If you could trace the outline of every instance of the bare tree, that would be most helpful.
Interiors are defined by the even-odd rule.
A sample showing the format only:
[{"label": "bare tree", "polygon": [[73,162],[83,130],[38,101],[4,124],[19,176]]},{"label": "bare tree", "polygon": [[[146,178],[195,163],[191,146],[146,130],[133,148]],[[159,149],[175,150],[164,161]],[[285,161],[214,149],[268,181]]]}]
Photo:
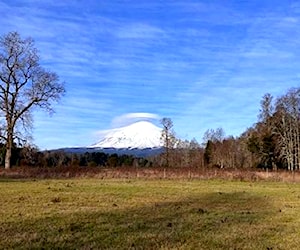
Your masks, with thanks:
[{"label": "bare tree", "polygon": [[278,143],[280,156],[284,161],[287,166],[287,169],[291,171],[300,169],[300,88],[295,88],[288,91],[288,93],[277,100],[276,109],[276,133],[279,139]]},{"label": "bare tree", "polygon": [[170,152],[173,147],[174,147],[175,141],[175,137],[173,129],[173,123],[171,119],[169,118],[163,118],[161,121],[161,123],[163,127],[161,137],[161,139],[163,142],[165,150],[166,162],[166,166],[169,167],[170,157]]},{"label": "bare tree", "polygon": [[5,169],[9,169],[11,165],[12,148],[15,140],[18,139],[18,132],[15,126],[21,126],[26,129],[31,125],[32,117],[31,112],[35,106],[44,109],[49,112],[53,112],[51,103],[58,100],[65,92],[64,85],[60,82],[57,74],[47,70],[40,66],[38,52],[34,45],[34,41],[30,38],[22,39],[17,32],[10,32],[0,38],[0,104],[1,120],[3,128],[0,135],[6,146]]},{"label": "bare tree", "polygon": [[220,143],[225,137],[225,133],[223,129],[223,128],[218,127],[220,128],[214,129],[210,129],[206,130],[203,136],[203,139],[202,139],[205,144],[210,140],[210,141],[214,142],[214,143],[219,141]]},{"label": "bare tree", "polygon": [[268,93],[264,95],[260,103],[261,105],[261,107],[260,112],[258,117],[260,121],[264,122],[266,125],[269,121],[270,123],[270,118],[271,118],[274,112],[273,101],[273,96],[270,94]]}]

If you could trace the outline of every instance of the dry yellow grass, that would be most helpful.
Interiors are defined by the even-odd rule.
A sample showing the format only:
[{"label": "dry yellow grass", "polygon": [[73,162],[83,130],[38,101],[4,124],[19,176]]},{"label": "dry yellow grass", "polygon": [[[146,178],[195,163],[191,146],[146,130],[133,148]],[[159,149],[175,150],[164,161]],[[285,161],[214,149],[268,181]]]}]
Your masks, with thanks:
[{"label": "dry yellow grass", "polygon": [[29,249],[33,248],[100,249],[256,249],[299,249],[300,241],[300,188],[298,184],[278,182],[256,182],[213,180],[196,180],[192,181],[174,180],[131,180],[119,179],[103,180],[95,179],[84,179],[21,181],[4,180],[0,181],[0,248]]}]

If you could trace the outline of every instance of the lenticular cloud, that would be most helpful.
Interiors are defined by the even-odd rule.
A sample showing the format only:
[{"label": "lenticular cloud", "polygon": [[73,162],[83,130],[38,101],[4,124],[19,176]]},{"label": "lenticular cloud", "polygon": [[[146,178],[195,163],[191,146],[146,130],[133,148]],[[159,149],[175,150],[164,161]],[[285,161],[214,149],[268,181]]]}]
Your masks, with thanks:
[{"label": "lenticular cloud", "polygon": [[141,113],[128,113],[117,117],[113,119],[112,123],[112,127],[120,127],[128,125],[138,121],[145,120],[149,121],[155,120],[159,120],[160,118],[157,114],[140,112]]}]

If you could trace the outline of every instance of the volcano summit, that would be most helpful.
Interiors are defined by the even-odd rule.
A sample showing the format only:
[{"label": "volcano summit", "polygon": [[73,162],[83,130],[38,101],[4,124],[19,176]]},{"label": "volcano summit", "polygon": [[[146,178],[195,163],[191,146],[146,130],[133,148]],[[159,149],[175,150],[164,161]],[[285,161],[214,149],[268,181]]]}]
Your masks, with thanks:
[{"label": "volcano summit", "polygon": [[109,130],[105,132],[103,137],[96,143],[90,146],[93,148],[117,148],[115,149],[136,148],[142,149],[149,148],[154,148],[163,147],[163,144],[161,140],[161,131],[163,130],[150,122],[146,121],[140,121],[124,127]]}]

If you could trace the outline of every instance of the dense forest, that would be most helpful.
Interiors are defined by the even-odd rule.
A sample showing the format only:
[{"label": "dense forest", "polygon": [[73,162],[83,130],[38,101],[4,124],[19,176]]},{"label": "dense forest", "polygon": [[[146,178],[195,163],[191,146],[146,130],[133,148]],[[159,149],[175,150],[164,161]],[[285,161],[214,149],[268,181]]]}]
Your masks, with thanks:
[{"label": "dense forest", "polygon": [[[13,150],[12,165],[17,166],[50,167],[62,166],[117,167],[127,166],[140,167],[186,167],[211,168],[240,169],[251,169],[260,168],[274,170],[280,169],[294,171],[300,169],[300,88],[292,88],[288,92],[281,96],[276,98],[269,94],[265,94],[262,98],[257,122],[238,137],[226,136],[222,128],[212,129],[207,130],[203,137],[203,143],[200,144],[194,139],[190,141],[176,138],[175,133],[171,130],[172,122],[170,119],[164,119],[162,137],[166,146],[163,154],[143,158],[127,155],[108,154],[100,152],[77,154],[67,153],[63,151],[40,151],[33,147],[19,147],[15,146]],[[4,167],[5,151],[5,145],[2,143],[0,155],[0,164]]]}]

